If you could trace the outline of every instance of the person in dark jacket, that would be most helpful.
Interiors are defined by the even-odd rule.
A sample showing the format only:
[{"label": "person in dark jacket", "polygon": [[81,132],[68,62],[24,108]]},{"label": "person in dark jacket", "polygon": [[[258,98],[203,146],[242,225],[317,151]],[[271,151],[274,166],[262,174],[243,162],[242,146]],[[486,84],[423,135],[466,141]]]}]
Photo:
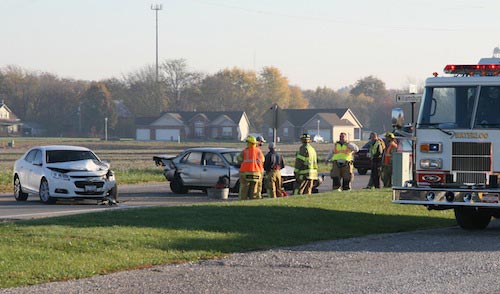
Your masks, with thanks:
[{"label": "person in dark jacket", "polygon": [[371,172],[369,184],[368,188],[380,188],[380,175],[381,169],[382,157],[385,147],[383,141],[378,138],[378,134],[373,131],[370,135],[371,145],[368,153],[371,159]]},{"label": "person in dark jacket", "polygon": [[266,154],[264,164],[264,169],[266,173],[265,180],[265,185],[267,190],[267,194],[269,198],[274,198],[282,196],[282,180],[280,170],[285,167],[283,156],[277,152],[275,146],[272,141],[269,145],[269,152]]}]

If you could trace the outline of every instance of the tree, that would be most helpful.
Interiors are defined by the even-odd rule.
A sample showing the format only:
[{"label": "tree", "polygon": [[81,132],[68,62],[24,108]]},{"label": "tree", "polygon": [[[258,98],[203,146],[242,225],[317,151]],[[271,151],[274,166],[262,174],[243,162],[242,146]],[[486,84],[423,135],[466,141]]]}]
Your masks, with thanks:
[{"label": "tree", "polygon": [[342,95],[334,90],[330,88],[326,87],[317,87],[315,91],[305,91],[305,95],[309,98],[310,106],[314,108],[336,108],[345,107],[345,99],[346,101],[345,95]]},{"label": "tree", "polygon": [[[125,77],[124,84],[126,85],[126,89],[120,98],[125,104],[131,112],[138,116],[158,116],[161,112],[165,110],[168,105],[168,101],[165,88],[163,84],[156,81],[156,72],[154,67],[148,66],[129,74]],[[116,89],[114,86],[112,89]]]},{"label": "tree", "polygon": [[298,109],[304,109],[308,108],[309,102],[304,96],[301,89],[297,86],[290,86],[290,102],[288,106],[289,108]]},{"label": "tree", "polygon": [[264,105],[271,105],[275,103],[279,105],[283,108],[288,108],[290,101],[290,90],[287,78],[283,76],[277,68],[273,67],[264,67],[260,74],[258,79],[259,83],[259,90],[258,94],[259,98],[259,103],[262,103]]},{"label": "tree", "polygon": [[110,94],[104,83],[92,83],[87,91],[85,91],[80,99],[80,112],[82,127],[82,132],[94,137],[98,136],[103,133],[105,121],[107,117],[107,126],[113,129],[117,121],[117,118],[114,106],[112,102]]},{"label": "tree", "polygon": [[364,78],[357,81],[355,85],[351,90],[350,93],[355,96],[362,94],[372,97],[377,101],[385,98],[388,94],[384,82],[378,79],[373,76],[369,76]]},{"label": "tree", "polygon": [[383,132],[391,130],[390,116],[391,110],[394,104],[394,100],[391,96],[389,92],[385,87],[385,83],[382,81],[372,76],[369,76],[357,81],[356,85],[352,88],[350,92],[354,97],[362,95],[373,98],[374,102],[370,110],[370,119],[367,126],[373,130]]},{"label": "tree", "polygon": [[202,81],[201,88],[201,99],[198,105],[203,109],[209,110],[226,111],[244,110],[248,113],[253,113],[255,109],[251,100],[255,99],[255,95],[257,84],[257,79],[254,71],[246,71],[235,67],[232,69],[225,69],[213,75],[207,77]]},{"label": "tree", "polygon": [[166,60],[161,66],[162,81],[165,85],[169,102],[169,106],[170,110],[187,110],[187,93],[197,87],[198,87],[202,79],[202,74],[195,72],[190,72],[187,67],[187,63],[185,59],[175,59],[173,60]]}]

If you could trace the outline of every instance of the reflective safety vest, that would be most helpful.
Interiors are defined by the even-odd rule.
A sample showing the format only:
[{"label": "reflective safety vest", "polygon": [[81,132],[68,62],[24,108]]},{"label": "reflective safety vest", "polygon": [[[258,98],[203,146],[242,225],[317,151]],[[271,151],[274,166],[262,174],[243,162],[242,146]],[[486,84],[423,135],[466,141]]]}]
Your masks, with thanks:
[{"label": "reflective safety vest", "polygon": [[[372,158],[381,158],[383,154],[383,150],[385,149],[385,145],[383,142],[383,140],[377,139],[375,143],[371,145],[370,150],[369,149]],[[379,146],[380,146],[382,151],[381,150],[380,154],[377,154],[379,150]],[[377,157],[374,155],[378,155]]]},{"label": "reflective safety vest", "polygon": [[352,153],[354,152],[347,147],[347,143],[344,144],[336,143],[333,152],[334,154],[332,159],[333,161],[337,160],[341,160],[352,161],[353,159]]},{"label": "reflective safety vest", "polygon": [[301,162],[302,168],[298,168],[296,163],[296,166],[294,172],[300,176],[304,176],[307,179],[318,179],[317,155],[315,149],[311,145],[307,144],[301,147],[301,151],[304,146],[307,150],[308,156],[306,156],[300,152],[300,151],[296,153],[296,162]]},{"label": "reflective safety vest", "polygon": [[258,172],[262,173],[264,170],[263,171],[264,156],[260,148],[254,147],[252,148],[247,148],[242,151],[242,162],[240,168],[240,172]]},{"label": "reflective safety vest", "polygon": [[384,152],[383,159],[383,164],[386,165],[391,165],[392,163],[393,151],[394,153],[397,149],[397,145],[395,142],[391,142],[387,148]]}]

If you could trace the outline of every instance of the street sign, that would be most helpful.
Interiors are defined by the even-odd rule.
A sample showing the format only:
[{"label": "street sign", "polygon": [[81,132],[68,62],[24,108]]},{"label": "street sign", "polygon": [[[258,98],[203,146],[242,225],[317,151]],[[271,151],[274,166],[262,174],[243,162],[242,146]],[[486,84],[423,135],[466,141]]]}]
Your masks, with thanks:
[{"label": "street sign", "polygon": [[397,94],[396,97],[396,101],[399,102],[403,103],[406,102],[421,102],[421,101],[423,94]]}]

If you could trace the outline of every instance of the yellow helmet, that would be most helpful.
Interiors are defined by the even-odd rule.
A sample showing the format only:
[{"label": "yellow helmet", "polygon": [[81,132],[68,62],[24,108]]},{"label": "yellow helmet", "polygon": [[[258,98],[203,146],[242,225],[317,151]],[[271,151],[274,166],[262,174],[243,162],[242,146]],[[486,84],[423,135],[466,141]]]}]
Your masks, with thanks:
[{"label": "yellow helmet", "polygon": [[386,139],[387,138],[395,139],[395,137],[393,133],[389,132],[388,131],[385,135]]},{"label": "yellow helmet", "polygon": [[257,144],[257,141],[255,137],[253,136],[248,136],[246,140],[247,143]]}]

